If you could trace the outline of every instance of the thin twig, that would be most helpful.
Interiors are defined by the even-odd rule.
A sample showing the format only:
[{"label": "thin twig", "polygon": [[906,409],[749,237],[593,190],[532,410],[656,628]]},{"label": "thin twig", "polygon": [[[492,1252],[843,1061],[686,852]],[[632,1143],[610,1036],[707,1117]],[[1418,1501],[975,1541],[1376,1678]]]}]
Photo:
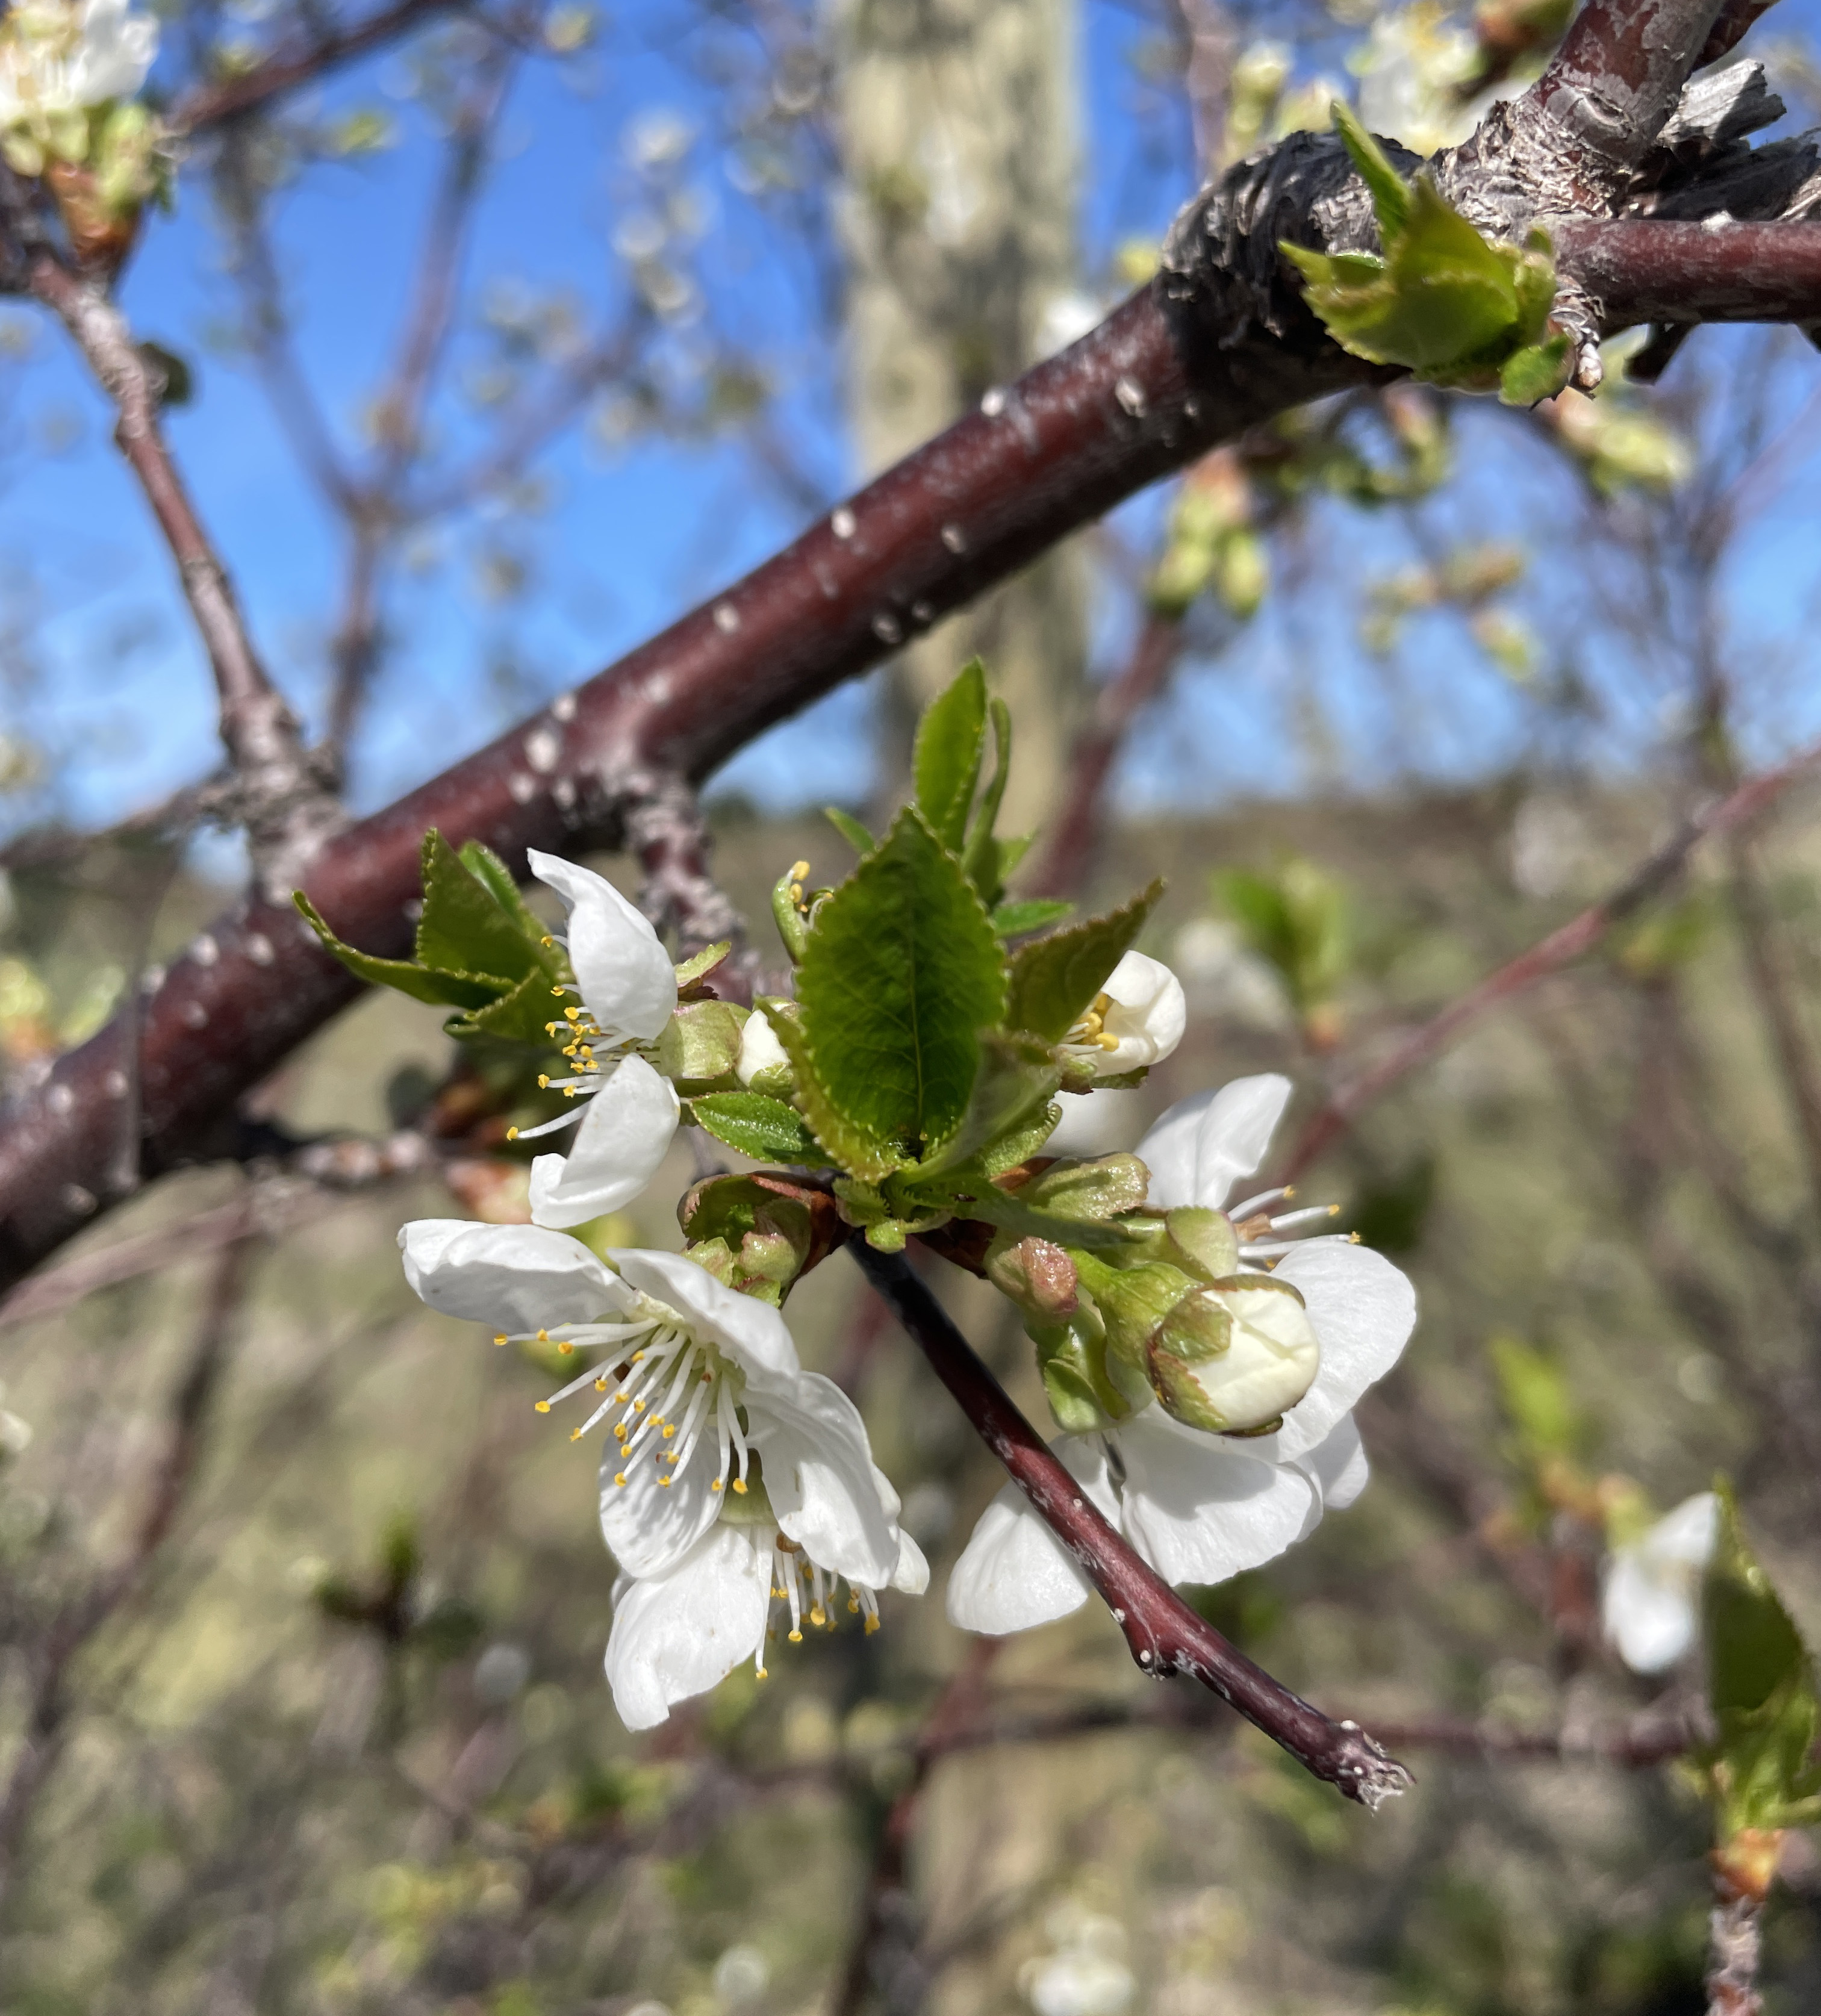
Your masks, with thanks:
[{"label": "thin twig", "polygon": [[162,383],[135,343],[125,319],[98,282],[75,274],[47,250],[32,257],[28,270],[30,290],[59,316],[117,411],[116,442],[139,481],[177,565],[182,587],[208,655],[217,686],[221,733],[253,848],[263,873],[289,887],[341,815],[310,761],[297,722],[261,664],[247,632],[224,567],[196,513],[158,424]]},{"label": "thin twig", "polygon": [[1155,1678],[1184,1674],[1213,1690],[1315,1775],[1371,1809],[1407,1787],[1410,1774],[1355,1724],[1332,1720],[1286,1688],[1232,1645],[1177,1596],[1110,1525],[1031,1426],[903,1257],[879,1253],[857,1239],[850,1249],[981,1437],[1085,1571],[1112,1612],[1139,1666]]},{"label": "thin twig", "polygon": [[1748,824],[1821,761],[1821,742],[1697,812],[1672,839],[1646,859],[1613,891],[1455,1001],[1398,1044],[1387,1057],[1338,1089],[1307,1125],[1282,1167],[1283,1179],[1292,1181],[1350,1126],[1359,1114],[1413,1069],[1433,1060],[1470,1024],[1587,953],[1618,924],[1639,912],[1675,879],[1693,848],[1704,839]]}]

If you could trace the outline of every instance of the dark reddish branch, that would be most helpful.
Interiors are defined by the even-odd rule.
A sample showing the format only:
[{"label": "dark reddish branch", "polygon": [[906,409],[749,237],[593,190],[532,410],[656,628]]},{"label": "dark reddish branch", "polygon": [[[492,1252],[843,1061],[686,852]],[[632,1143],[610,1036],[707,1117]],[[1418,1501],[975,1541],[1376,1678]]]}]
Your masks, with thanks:
[{"label": "dark reddish branch", "polygon": [[1436,1058],[1469,1024],[1580,958],[1600,942],[1615,926],[1639,911],[1675,879],[1695,845],[1707,837],[1747,826],[1821,761],[1821,744],[1816,743],[1783,765],[1760,775],[1698,812],[1610,894],[1495,972],[1413,1032],[1374,1066],[1343,1085],[1308,1124],[1279,1172],[1281,1181],[1294,1181],[1371,1104],[1410,1071]]},{"label": "dark reddish branch", "polygon": [[1550,123],[1563,145],[1564,163],[1586,209],[1596,212],[1621,193],[1625,178],[1645,156],[1672,110],[1720,13],[1722,0],[1585,0],[1555,56],[1532,90],[1530,101]]},{"label": "dark reddish branch", "polygon": [[1354,1723],[1334,1722],[1283,1687],[1235,1647],[1184,1602],[1114,1529],[1023,1416],[904,1257],[877,1253],[856,1238],[851,1248],[871,1283],[890,1306],[985,1443],[1081,1566],[1113,1613],[1136,1663],[1155,1678],[1186,1675],[1212,1690],[1317,1776],[1369,1809],[1407,1787],[1410,1775]]},{"label": "dark reddish branch", "polygon": [[1821,223],[1728,223],[1715,228],[1692,222],[1628,220],[1610,222],[1568,220],[1549,223],[1559,266],[1602,305],[1609,329],[1644,322],[1679,323],[1739,321],[1802,322],[1821,319]]},{"label": "dark reddish branch", "polygon": [[295,88],[407,33],[426,20],[453,9],[454,0],[401,0],[340,33],[308,38],[277,52],[239,77],[196,88],[181,98],[169,113],[170,123],[181,133],[193,136],[256,109],[275,97]]},{"label": "dark reddish branch", "polygon": [[[330,839],[311,862],[304,886],[333,927],[351,941],[383,956],[408,949],[422,832],[434,824],[457,844],[479,837],[520,867],[527,845],[560,851],[614,840],[655,779],[700,780],[761,731],[860,671],[1136,490],[1274,412],[1371,375],[1325,342],[1246,333],[1224,345],[1159,283],[1142,290],[1093,332],[905,459],[753,573],[592,681],[390,807]],[[146,1176],[231,1146],[235,1101],[361,990],[288,908],[254,899],[221,917],[146,995],[140,1064]],[[126,1191],[112,1172],[114,1121],[128,1082],[118,1022],[59,1062],[49,1082],[13,1111],[0,1143],[0,1287],[9,1283]]]},{"label": "dark reddish branch", "polygon": [[1179,617],[1148,610],[1131,655],[1122,671],[1097,693],[1091,718],[1074,745],[1063,787],[1060,813],[1030,887],[1036,895],[1074,896],[1083,888],[1103,819],[1107,779],[1136,717],[1161,691],[1182,647],[1183,624]]}]

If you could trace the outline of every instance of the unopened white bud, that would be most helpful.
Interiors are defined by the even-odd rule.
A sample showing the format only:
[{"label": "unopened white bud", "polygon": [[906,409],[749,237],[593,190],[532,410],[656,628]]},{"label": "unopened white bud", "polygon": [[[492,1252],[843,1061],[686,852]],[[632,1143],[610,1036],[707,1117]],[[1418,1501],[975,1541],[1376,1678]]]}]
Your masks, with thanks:
[{"label": "unopened white bud", "polygon": [[1097,1075],[1110,1076],[1150,1066],[1171,1054],[1181,1042],[1186,1024],[1186,1003],[1182,985],[1168,966],[1145,955],[1129,951],[1125,954],[1102,989],[1108,1004],[1100,1017],[1104,1035],[1114,1040],[1095,1061]]},{"label": "unopened white bud", "polygon": [[1319,1344],[1301,1295],[1290,1284],[1264,1275],[1239,1275],[1212,1284],[1182,1298],[1152,1334],[1145,1351],[1147,1377],[1160,1402],[1172,1417],[1190,1427],[1215,1433],[1252,1433],[1268,1429],[1308,1392],[1319,1367]]},{"label": "unopened white bud", "polygon": [[738,1058],[734,1069],[740,1083],[749,1087],[761,1074],[772,1071],[789,1072],[789,1059],[763,1011],[753,1013],[743,1024]]}]

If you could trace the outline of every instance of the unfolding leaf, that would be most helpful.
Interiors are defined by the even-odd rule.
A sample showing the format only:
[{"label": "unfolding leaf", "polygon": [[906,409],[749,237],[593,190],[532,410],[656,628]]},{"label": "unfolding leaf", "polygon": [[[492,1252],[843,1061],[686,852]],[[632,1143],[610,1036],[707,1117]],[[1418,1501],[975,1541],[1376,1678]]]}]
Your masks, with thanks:
[{"label": "unfolding leaf", "polygon": [[1006,1026],[1029,1031],[1053,1043],[1059,1041],[1094,999],[1124,953],[1129,949],[1164,888],[1159,880],[1117,910],[1082,921],[1020,947],[1011,956]]},{"label": "unfolding leaf", "polygon": [[818,1077],[800,1021],[779,1005],[761,1001],[757,1012],[764,1012],[790,1062],[796,1097],[815,1139],[834,1165],[869,1183],[880,1181],[908,1159],[894,1144],[869,1131],[862,1124],[849,1118],[836,1104]]},{"label": "unfolding leaf", "polygon": [[960,853],[966,839],[968,815],[981,769],[988,708],[984,666],[977,657],[969,663],[945,691],[925,710],[916,734],[912,761],[916,802],[937,838],[952,852]]},{"label": "unfolding leaf", "polygon": [[[1019,1135],[1021,1143],[1058,1088],[1061,1074],[1049,1046],[1027,1036],[990,1031],[983,1039],[981,1057],[966,1111],[956,1130],[925,1158],[920,1169],[930,1172],[954,1168],[1010,1135]],[[1024,1155],[1035,1151],[1027,1146]]]},{"label": "unfolding leaf", "polygon": [[492,890],[462,862],[434,827],[423,836],[422,854],[423,906],[416,937],[418,963],[435,970],[488,975],[499,980],[503,992],[520,982],[534,967],[542,967],[538,945],[500,903]]},{"label": "unfolding leaf", "polygon": [[491,1003],[453,1020],[448,1026],[449,1033],[459,1036],[477,1035],[548,1047],[552,1041],[548,1028],[556,1006],[547,973],[540,967],[509,991],[497,995]]},{"label": "unfolding leaf", "polygon": [[862,823],[838,807],[825,807],[824,815],[855,849],[857,854],[864,855],[872,851],[875,843],[871,833]]},{"label": "unfolding leaf", "polygon": [[427,1003],[473,1009],[483,1007],[499,996],[501,982],[483,976],[434,971],[409,961],[383,958],[364,953],[338,938],[301,890],[293,892],[295,905],[327,950],[358,977],[371,984],[387,986]]},{"label": "unfolding leaf", "polygon": [[1003,700],[995,696],[989,707],[995,747],[994,771],[969,828],[963,858],[966,873],[989,909],[999,902],[1005,880],[1017,858],[1009,853],[1008,844],[996,839],[994,829],[1009,779],[1013,733],[1009,711]]},{"label": "unfolding leaf", "polygon": [[797,977],[801,1029],[815,1075],[833,1108],[869,1141],[895,1147],[897,1161],[910,1160],[952,1134],[966,1112],[979,1060],[981,1032],[1001,1023],[1006,984],[1002,954],[987,913],[953,855],[944,849],[920,810],[905,808],[881,845],[819,908]]},{"label": "unfolding leaf", "polygon": [[1049,898],[1029,898],[1000,903],[991,913],[994,927],[1002,937],[1009,938],[1030,933],[1063,920],[1075,909],[1072,902]]}]

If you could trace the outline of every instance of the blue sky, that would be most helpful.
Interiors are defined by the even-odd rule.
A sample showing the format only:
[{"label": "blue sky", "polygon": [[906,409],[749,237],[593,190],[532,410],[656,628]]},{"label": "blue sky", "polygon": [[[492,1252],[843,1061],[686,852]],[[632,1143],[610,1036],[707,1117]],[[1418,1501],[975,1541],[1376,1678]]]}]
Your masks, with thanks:
[{"label": "blue sky", "polygon": [[[441,540],[441,563],[397,588],[390,608],[396,636],[353,782],[360,803],[378,804],[603,664],[759,560],[801,527],[804,510],[732,441],[606,446],[583,430],[538,465],[548,496],[541,513],[516,524],[463,523]],[[0,311],[9,357],[0,369],[0,633],[18,720],[63,767],[65,809],[81,819],[113,818],[208,767],[214,733],[208,675],[139,497],[108,443],[104,413],[55,328],[23,306]],[[1506,760],[1524,736],[1527,703],[1440,620],[1410,632],[1424,732],[1413,743],[1359,652],[1351,598],[1323,585],[1409,558],[1402,527],[1323,509],[1308,527],[1306,589],[1279,599],[1237,651],[1184,675],[1179,716],[1138,740],[1127,769],[1134,797],[1193,804],[1233,790],[1294,789],[1306,779],[1284,725],[1298,689],[1319,690],[1363,775],[1388,781],[1403,767],[1459,777]],[[218,340],[235,306],[201,178],[187,177],[175,218],[154,222],[126,280],[123,300],[136,329],[195,359],[200,397],[170,419],[172,444],[236,580],[261,647],[299,706],[313,714],[341,586],[342,533],[308,488],[251,374]],[[674,34],[678,14],[647,6],[622,16],[601,49],[578,64],[531,63],[516,82],[468,261],[472,286],[565,292],[586,314],[610,316],[627,292],[612,233],[642,196],[627,135],[658,113],[710,132],[718,109]],[[376,157],[314,167],[279,203],[279,245],[287,291],[304,305],[298,347],[322,407],[346,440],[390,358],[437,157],[422,106],[401,95],[402,59],[388,56],[336,82],[322,109],[383,108],[398,121],[400,145]],[[836,374],[802,242],[754,211],[705,136],[677,178],[704,218],[710,307],[704,331],[733,332],[780,393],[776,423],[803,477],[832,500],[854,477]],[[1143,75],[1143,23],[1125,7],[1096,3],[1085,11],[1084,243],[1090,281],[1122,238],[1157,236],[1188,187],[1186,123],[1170,93]],[[1813,718],[1815,688],[1798,647],[1813,585],[1811,455],[1802,455],[1787,513],[1750,549],[1737,598],[1761,654],[1787,659],[1771,740]],[[772,804],[858,796],[868,782],[867,697],[851,689],[743,754],[725,780]],[[1475,413],[1465,431],[1492,481],[1454,487],[1448,518],[1525,540],[1559,507],[1495,415]],[[482,549],[529,563],[533,588],[517,601],[491,604],[473,587],[471,560]],[[1160,508],[1154,497],[1128,507],[1118,527],[1142,545]],[[1129,617],[1110,602],[1101,623],[1103,658],[1114,661]],[[1624,738],[1641,750],[1657,731],[1635,706]],[[442,424],[459,441],[466,423],[452,405]]]}]

